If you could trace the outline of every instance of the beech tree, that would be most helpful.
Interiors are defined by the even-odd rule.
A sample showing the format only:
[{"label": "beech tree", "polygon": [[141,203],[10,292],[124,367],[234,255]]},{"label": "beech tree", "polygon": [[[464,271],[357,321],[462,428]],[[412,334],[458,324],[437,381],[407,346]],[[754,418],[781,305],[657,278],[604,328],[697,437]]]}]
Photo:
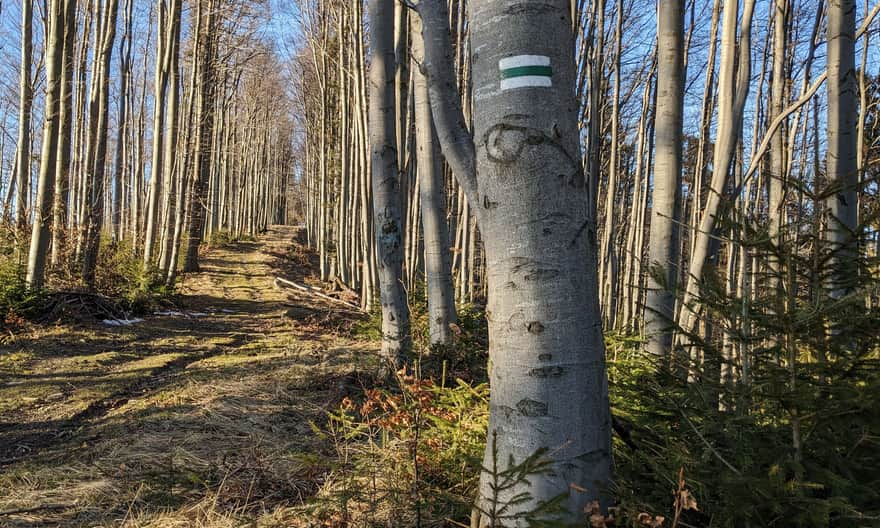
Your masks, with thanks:
[{"label": "beech tree", "polygon": [[431,111],[427,81],[420,65],[424,59],[424,47],[421,34],[421,20],[417,16],[412,18],[413,83],[418,180],[424,241],[426,287],[430,340],[432,344],[449,344],[452,338],[451,324],[456,322],[455,300],[452,279],[450,241],[444,213],[446,208],[446,183],[443,174],[443,161]]},{"label": "beech tree", "polygon": [[211,172],[211,153],[214,128],[214,96],[216,92],[215,65],[217,10],[218,0],[198,0],[198,30],[197,65],[199,93],[197,103],[197,130],[193,172],[188,210],[188,233],[183,272],[199,271],[199,260],[198,249],[203,238],[207,203],[209,179]]},{"label": "beech tree", "polygon": [[402,275],[403,233],[401,224],[398,158],[396,146],[394,90],[394,10],[392,0],[370,0],[368,17],[371,22],[371,42],[369,123],[372,172],[373,205],[381,307],[382,311],[382,355],[393,364],[399,365],[409,345],[409,316],[405,293],[401,279]]},{"label": "beech tree", "polygon": [[27,227],[27,208],[31,175],[31,140],[30,136],[31,124],[31,113],[33,102],[33,86],[31,76],[33,57],[33,4],[31,0],[23,0],[21,7],[21,53],[19,87],[19,119],[15,171],[15,186],[17,190],[15,215],[17,228],[22,233]]},{"label": "beech tree", "polygon": [[714,232],[721,202],[725,195],[737,143],[742,134],[743,112],[749,89],[751,65],[751,27],[755,4],[754,0],[746,0],[740,21],[739,0],[725,0],[723,12],[720,67],[718,83],[718,103],[719,111],[717,133],[713,156],[713,169],[708,198],[694,236],[693,252],[691,256],[680,319],[680,324],[685,332],[692,332],[697,322],[697,309],[692,305],[698,297],[710,251],[711,240]]},{"label": "beech tree", "polygon": [[144,248],[144,265],[153,265],[154,251],[160,226],[160,212],[161,194],[163,187],[168,185],[167,179],[171,174],[165,174],[165,164],[163,158],[165,145],[164,141],[168,86],[171,73],[172,57],[177,45],[174,41],[179,38],[178,28],[180,23],[180,0],[173,0],[169,7],[164,0],[159,3],[159,21],[157,31],[157,53],[154,91],[155,97],[153,123],[153,138],[150,182],[147,203]]},{"label": "beech tree", "polygon": [[63,80],[62,67],[66,20],[64,2],[60,0],[52,0],[48,5],[47,80],[41,161],[28,263],[26,283],[32,288],[40,288],[43,284],[50,238],[50,229],[54,199],[58,143],[59,142],[61,93]]},{"label": "beech tree", "polygon": [[[822,427],[864,446],[824,410],[847,400],[824,397],[848,382],[836,376],[876,351],[870,324],[878,301],[868,284],[878,276],[878,156],[877,1],[631,0],[447,1],[93,0],[0,1],[0,64],[9,75],[0,79],[0,294],[53,301],[72,292],[89,299],[125,274],[144,293],[172,291],[180,274],[198,273],[206,246],[262,232],[275,222],[301,223],[316,261],[315,281],[355,309],[382,312],[380,360],[399,369],[406,358],[419,357],[412,379],[428,383],[435,363],[442,364],[440,391],[466,365],[481,365],[466,378],[491,384],[489,429],[482,464],[471,467],[468,495],[479,492],[476,524],[532,526],[552,516],[544,507],[560,499],[565,524],[583,523],[582,510],[613,488],[603,329],[616,382],[621,369],[656,377],[614,401],[623,409],[646,394],[686,395],[682,429],[706,436],[693,451],[709,455],[695,470],[720,467],[722,486],[706,495],[721,495],[727,482],[750,482],[761,465],[727,453],[746,447],[724,443],[728,432],[744,427],[762,440],[773,434],[792,464],[784,486],[811,494],[817,433]],[[531,464],[542,470],[499,488],[499,471]],[[277,9],[286,9],[293,31],[277,25]],[[851,338],[839,329],[860,325],[867,337]],[[774,427],[749,429],[761,412]],[[410,474],[425,479],[417,452]],[[616,428],[626,442],[626,417],[622,412]],[[28,287],[49,293],[31,297]]]},{"label": "beech tree", "polygon": [[678,230],[682,173],[682,133],[684,85],[684,2],[677,0],[660,2],[658,9],[658,48],[659,52],[657,109],[655,177],[652,193],[652,201],[648,255],[650,263],[655,267],[649,275],[645,309],[645,332],[648,338],[647,351],[656,355],[668,355],[671,350],[674,321],[675,289],[678,276],[679,251]]},{"label": "beech tree", "polygon": [[[476,215],[487,253],[490,378],[491,389],[489,435],[483,467],[521,463],[541,449],[549,449],[552,471],[529,476],[528,481],[504,490],[496,489],[488,471],[482,472],[480,506],[485,517],[491,517],[492,503],[506,504],[519,493],[528,492],[530,500],[509,505],[508,515],[524,515],[562,494],[568,522],[575,523],[588,503],[603,496],[611,481],[610,418],[601,321],[598,302],[595,223],[588,213],[587,187],[578,138],[574,54],[570,1],[545,2],[540,9],[508,9],[505,1],[474,0],[469,4],[475,106],[473,135],[467,130],[454,86],[448,16],[444,2],[421,2],[417,8],[423,22],[425,57],[433,113],[444,154]],[[523,517],[516,525],[528,525]]]},{"label": "beech tree", "polygon": [[89,102],[89,139],[83,193],[85,207],[84,220],[85,224],[82,237],[82,280],[90,288],[94,287],[95,275],[101,234],[104,223],[105,180],[108,126],[110,67],[116,32],[118,12],[118,0],[106,0],[103,4],[99,1],[95,8],[100,14],[96,21],[96,46],[94,78],[92,84]]},{"label": "beech tree", "polygon": [[856,231],[858,222],[858,187],[859,181],[857,155],[857,89],[855,63],[855,26],[856,8],[854,0],[829,0],[827,17],[828,67],[827,92],[828,101],[827,120],[827,175],[829,196],[826,201],[827,216],[825,230],[827,239],[838,254],[836,258],[839,264],[831,282],[831,295],[841,297],[849,290],[855,271],[854,263],[857,256],[859,237]]}]

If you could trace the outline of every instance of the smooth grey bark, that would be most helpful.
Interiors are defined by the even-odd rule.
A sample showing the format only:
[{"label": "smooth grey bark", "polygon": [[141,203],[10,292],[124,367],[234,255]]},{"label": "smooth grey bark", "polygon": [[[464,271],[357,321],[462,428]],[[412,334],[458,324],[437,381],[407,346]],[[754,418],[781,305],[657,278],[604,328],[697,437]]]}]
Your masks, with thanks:
[{"label": "smooth grey bark", "polygon": [[[702,208],[703,181],[708,173],[705,160],[710,142],[712,117],[716,99],[714,93],[718,32],[718,23],[721,10],[722,0],[713,0],[708,46],[708,54],[702,99],[700,125],[692,188],[688,189],[691,200],[688,227],[693,234],[699,225]],[[691,234],[687,245],[683,246],[682,253],[686,253],[683,248],[688,247],[688,254],[692,251],[697,238]]]},{"label": "smooth grey bark", "polygon": [[150,179],[147,201],[143,261],[145,266],[153,265],[157,234],[159,230],[159,208],[161,201],[160,195],[163,185],[163,153],[165,126],[164,121],[167,102],[167,94],[169,75],[170,49],[170,39],[173,23],[169,23],[166,4],[163,0],[159,4],[159,13],[157,31],[157,48],[155,65],[152,152]]},{"label": "smooth grey bark", "polygon": [[412,29],[413,81],[417,165],[424,244],[426,284],[428,308],[430,344],[448,344],[452,338],[450,324],[456,322],[455,300],[452,279],[450,243],[446,219],[446,193],[442,159],[431,110],[426,78],[418,65],[423,61],[424,47],[421,35],[421,21],[419,17],[412,16]]},{"label": "smooth grey bark", "polygon": [[827,215],[825,237],[835,252],[835,270],[830,282],[832,296],[841,297],[851,289],[848,285],[852,283],[856,270],[854,263],[858,250],[858,211],[857,112],[858,97],[855,64],[855,20],[856,8],[854,0],[829,0],[827,15],[827,39],[828,44],[827,61],[827,97],[828,101],[827,120],[826,176],[830,195],[825,202]]},{"label": "smooth grey bark", "polygon": [[[193,61],[184,104],[185,112],[185,117],[180,128],[181,136],[182,160],[178,180],[180,191],[175,210],[175,223],[167,271],[165,275],[166,286],[173,286],[177,276],[179,257],[184,232],[189,228],[186,224],[190,214],[192,183],[192,179],[188,175],[192,167],[193,149],[188,147],[192,143],[194,118],[196,110],[196,91],[198,76],[198,62]],[[197,58],[204,36],[197,30],[201,13],[201,3],[196,6],[195,18],[190,25],[195,29],[194,42],[192,46],[193,56]]]},{"label": "smooth grey bark", "polygon": [[112,233],[113,240],[119,240],[123,238],[122,227],[122,181],[125,175],[124,148],[125,135],[129,125],[127,119],[128,99],[131,83],[133,24],[133,0],[125,0],[123,8],[124,15],[123,30],[119,51],[120,55],[119,65],[120,85],[118,109],[117,134],[116,138],[113,182]]},{"label": "smooth grey bark", "polygon": [[617,14],[615,23],[613,71],[614,86],[612,98],[608,179],[605,195],[604,218],[601,234],[599,259],[600,305],[603,311],[603,320],[608,327],[616,327],[617,302],[618,298],[616,287],[618,280],[619,260],[616,221],[618,216],[616,204],[618,193],[620,170],[620,116],[622,39],[624,15],[623,0],[617,0],[616,5]]},{"label": "smooth grey bark", "polygon": [[[656,45],[651,55],[651,64],[645,78],[642,96],[641,112],[637,127],[635,146],[635,156],[633,174],[633,190],[626,236],[624,254],[632,257],[625,259],[623,268],[620,306],[621,314],[619,318],[624,323],[632,323],[635,319],[634,315],[639,297],[641,278],[640,262],[644,247],[642,242],[647,201],[650,160],[649,153],[651,149],[656,90],[654,89],[656,72],[657,50]],[[633,328],[628,324],[624,327],[628,332]]]},{"label": "smooth grey bark", "polygon": [[27,206],[31,173],[30,169],[31,145],[30,131],[31,125],[31,113],[33,101],[33,88],[31,76],[33,57],[33,0],[22,0],[21,5],[21,54],[19,88],[19,114],[17,152],[15,171],[16,204],[15,215],[17,229],[23,232],[27,223]]},{"label": "smooth grey bark", "polygon": [[178,146],[180,111],[179,107],[180,93],[180,74],[179,70],[180,54],[180,41],[182,21],[182,0],[172,0],[171,9],[172,22],[170,45],[169,80],[169,98],[166,110],[168,129],[165,135],[165,141],[163,158],[164,164],[163,169],[168,185],[172,187],[166,197],[166,205],[167,213],[162,237],[163,245],[162,256],[159,267],[166,277],[170,268],[170,264],[175,227],[177,223],[177,202],[183,200],[181,178],[177,178],[174,173],[176,153]]},{"label": "smooth grey bark", "polygon": [[[147,115],[146,102],[147,82],[141,82],[141,89],[138,99],[137,121],[134,132],[135,136],[132,141],[134,153],[134,169],[131,175],[132,179],[130,187],[131,201],[131,213],[130,222],[131,238],[134,242],[141,240],[144,217],[143,211],[144,207],[143,187],[144,183],[144,161],[146,119]],[[141,71],[142,79],[146,79],[148,75],[148,54],[145,53]],[[147,32],[147,50],[152,32]],[[152,19],[152,8],[149,15]]]},{"label": "smooth grey bark", "polygon": [[[780,243],[785,220],[784,203],[785,182],[787,178],[786,167],[785,137],[787,130],[786,123],[783,121],[777,130],[773,132],[769,166],[768,219],[769,235],[774,243]],[[786,54],[788,43],[787,31],[788,9],[788,0],[774,0],[773,55],[771,81],[770,120],[783,115],[785,93],[785,85],[787,81],[787,61]],[[779,285],[778,275],[779,263],[777,258],[771,254],[769,261],[771,288],[775,291]]]},{"label": "smooth grey bark", "polygon": [[66,231],[70,188],[73,110],[73,92],[74,52],[77,28],[76,17],[77,0],[65,0],[64,24],[65,30],[63,47],[62,74],[63,83],[61,87],[59,114],[60,126],[58,142],[53,212],[52,239],[50,258],[50,265],[54,267],[58,265],[66,242]]},{"label": "smooth grey bark", "polygon": [[[864,153],[866,120],[869,106],[868,97],[867,72],[870,43],[870,34],[864,36],[862,47],[862,53],[861,62],[858,75],[859,107],[857,129],[858,133],[857,148],[857,162],[859,178],[860,183],[865,180],[865,169],[866,161]],[[866,16],[869,8],[869,0],[866,0],[864,5]]]},{"label": "smooth grey bark", "polygon": [[737,34],[739,7],[738,0],[725,0],[723,12],[723,23],[721,45],[720,70],[718,84],[718,124],[713,156],[713,170],[708,198],[695,234],[695,241],[688,271],[688,276],[680,316],[680,324],[685,332],[693,331],[697,322],[697,312],[693,305],[699,296],[704,270],[711,251],[712,239],[722,198],[725,194],[737,143],[742,134],[743,109],[749,92],[751,57],[751,29],[755,0],[746,0],[744,4],[739,44],[736,39]]},{"label": "smooth grey bark", "polygon": [[86,205],[85,232],[83,248],[82,279],[88,288],[93,289],[101,234],[103,228],[106,160],[108,127],[109,73],[116,30],[118,10],[118,0],[108,0],[104,13],[100,33],[100,46],[96,47],[98,70],[94,73],[96,86],[95,98],[90,101],[90,116],[95,118],[89,121],[93,140],[90,144],[86,179],[88,183],[88,190],[85,194]]},{"label": "smooth grey bark", "polygon": [[665,0],[659,4],[658,21],[658,47],[657,98],[655,128],[655,142],[656,146],[648,254],[648,261],[653,268],[648,276],[645,310],[646,351],[656,356],[668,356],[671,352],[675,302],[674,292],[678,275],[679,259],[678,222],[681,205],[682,140],[684,80],[684,0]]},{"label": "smooth grey bark", "polygon": [[198,252],[203,236],[209,180],[211,172],[212,145],[214,125],[214,115],[216,86],[214,57],[216,52],[216,3],[212,0],[200,0],[200,8],[203,1],[208,4],[203,15],[207,20],[199,22],[204,32],[199,42],[198,91],[198,128],[194,163],[192,189],[189,200],[189,221],[187,245],[183,272],[199,272],[199,257]]},{"label": "smooth grey bark", "polygon": [[605,20],[606,0],[592,0],[592,12],[594,25],[589,51],[590,55],[588,63],[589,89],[589,106],[587,156],[588,193],[587,197],[590,207],[589,213],[592,220],[597,221],[598,207],[599,185],[602,169],[602,144],[604,140],[604,118],[605,100],[604,84],[605,44]]},{"label": "smooth grey bark", "polygon": [[372,172],[373,209],[382,317],[382,356],[399,367],[409,347],[410,335],[408,306],[402,280],[403,245],[401,220],[400,175],[397,160],[395,129],[395,89],[394,11],[392,0],[370,0],[369,5],[371,58],[369,70],[369,138]]},{"label": "smooth grey bark", "polygon": [[[422,17],[432,107],[444,153],[478,215],[487,261],[491,393],[489,435],[483,466],[505,468],[511,459],[516,465],[546,447],[553,471],[529,476],[530,485],[523,482],[496,495],[488,471],[481,475],[480,507],[484,512],[483,524],[498,521],[487,514],[496,500],[506,504],[517,493],[528,492],[532,499],[510,506],[509,515],[526,514],[540,503],[564,494],[565,523],[583,522],[583,510],[592,500],[604,498],[611,480],[611,426],[601,320],[598,302],[596,229],[588,214],[587,189],[580,150],[575,89],[574,45],[569,0],[542,1],[539,9],[514,9],[504,0],[472,0],[469,4],[474,106],[474,136],[468,135],[454,89],[447,88],[451,73],[449,25],[445,2],[421,2],[417,8]],[[552,84],[501,90],[500,59],[523,55],[548,57]],[[527,526],[528,520],[518,519],[512,525]],[[462,154],[475,151],[475,159]]]},{"label": "smooth grey bark", "polygon": [[55,187],[56,168],[60,121],[59,107],[63,80],[62,71],[64,32],[65,28],[63,0],[52,0],[48,7],[48,25],[46,50],[47,60],[45,110],[40,170],[28,262],[26,283],[30,288],[38,289],[43,286],[46,268],[46,260],[50,239],[50,228]]}]

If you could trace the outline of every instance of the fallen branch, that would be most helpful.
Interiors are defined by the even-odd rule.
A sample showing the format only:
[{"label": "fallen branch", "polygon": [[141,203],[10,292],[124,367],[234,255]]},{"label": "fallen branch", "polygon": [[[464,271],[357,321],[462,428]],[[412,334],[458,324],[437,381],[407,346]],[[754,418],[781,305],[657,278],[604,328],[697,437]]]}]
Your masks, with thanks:
[{"label": "fallen branch", "polygon": [[337,277],[334,282],[335,286],[341,290],[341,293],[345,293],[354,298],[358,298],[359,296],[357,292],[350,288],[346,285]]},{"label": "fallen branch", "polygon": [[348,302],[325,294],[316,288],[300,284],[279,277],[275,277],[275,285],[278,287],[287,286],[318,297],[327,300],[342,304],[358,312],[362,312],[360,306]]}]

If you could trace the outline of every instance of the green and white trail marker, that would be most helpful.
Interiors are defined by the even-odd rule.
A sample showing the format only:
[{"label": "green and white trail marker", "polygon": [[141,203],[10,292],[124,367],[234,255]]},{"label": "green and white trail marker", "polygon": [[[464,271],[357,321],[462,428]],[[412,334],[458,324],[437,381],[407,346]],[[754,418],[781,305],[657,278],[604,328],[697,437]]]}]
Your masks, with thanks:
[{"label": "green and white trail marker", "polygon": [[499,60],[499,66],[501,81],[501,91],[527,87],[552,87],[552,70],[549,57],[537,55],[517,55]]}]

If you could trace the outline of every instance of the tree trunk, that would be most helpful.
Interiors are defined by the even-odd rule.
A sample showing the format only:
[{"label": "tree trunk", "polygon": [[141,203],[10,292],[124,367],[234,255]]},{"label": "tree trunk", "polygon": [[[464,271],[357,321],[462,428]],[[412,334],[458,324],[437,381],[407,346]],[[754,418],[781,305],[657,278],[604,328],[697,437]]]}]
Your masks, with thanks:
[{"label": "tree trunk", "polygon": [[413,83],[417,145],[417,163],[424,244],[426,285],[428,309],[430,344],[449,344],[453,335],[449,325],[456,322],[455,301],[452,279],[450,243],[446,219],[446,193],[442,160],[430,105],[427,82],[418,65],[423,61],[424,47],[421,35],[421,20],[414,16],[412,22]]},{"label": "tree trunk", "polygon": [[620,111],[621,77],[622,35],[623,31],[624,8],[622,0],[617,0],[617,13],[615,25],[615,53],[613,63],[614,86],[612,100],[608,179],[605,197],[603,214],[604,218],[600,241],[599,270],[600,292],[600,305],[603,311],[603,320],[608,328],[615,328],[618,298],[616,288],[619,267],[617,246],[615,242],[617,237],[616,223],[617,211],[616,202],[618,195],[619,179]]},{"label": "tree trunk", "polygon": [[691,258],[680,318],[680,323],[686,333],[696,327],[697,317],[695,303],[699,297],[704,269],[711,252],[712,239],[722,199],[726,194],[728,177],[734,156],[737,142],[742,134],[742,115],[750,84],[751,25],[755,1],[745,0],[741,26],[741,37],[738,47],[736,40],[738,11],[738,0],[726,0],[724,6],[718,94],[719,110],[717,139],[714,147],[713,170],[708,199],[695,235],[696,240]]},{"label": "tree trunk", "polygon": [[63,57],[62,62],[62,74],[63,83],[61,87],[59,115],[60,125],[58,143],[53,214],[52,237],[50,263],[52,267],[58,267],[66,241],[67,221],[70,190],[73,108],[73,90],[74,56],[77,25],[76,14],[77,0],[65,0],[64,24],[65,28]]},{"label": "tree trunk", "polygon": [[87,177],[90,189],[86,194],[86,221],[83,249],[82,280],[89,289],[94,289],[96,268],[101,234],[103,226],[106,160],[108,121],[109,84],[110,79],[109,72],[116,30],[118,9],[118,0],[108,0],[102,19],[100,46],[96,47],[96,52],[100,53],[100,59],[97,70],[94,74],[97,85],[96,96],[90,103],[90,115],[95,118],[90,124],[94,140],[90,146],[89,164]]},{"label": "tree trunk", "polygon": [[33,88],[31,76],[33,57],[33,0],[22,0],[21,5],[21,46],[19,118],[15,184],[16,188],[16,225],[19,233],[23,234],[28,222],[27,213],[27,207],[31,174],[31,140],[30,136],[31,128],[31,113],[33,101]]},{"label": "tree trunk", "polygon": [[397,366],[402,363],[404,354],[408,351],[410,338],[408,305],[402,281],[403,246],[401,219],[400,176],[397,160],[395,129],[395,89],[394,16],[393,3],[389,0],[370,0],[369,7],[371,58],[369,73],[369,139],[371,155],[374,222],[382,315],[382,354],[386,360]]},{"label": "tree trunk", "polygon": [[668,356],[671,351],[675,301],[674,295],[679,265],[678,220],[680,212],[684,78],[684,0],[665,0],[659,4],[658,23],[658,57],[656,118],[655,123],[656,152],[654,185],[652,191],[648,261],[652,268],[648,276],[645,311],[646,351],[657,356]]},{"label": "tree trunk", "polygon": [[199,98],[198,125],[192,193],[190,197],[189,212],[189,224],[186,255],[183,268],[184,272],[199,272],[199,257],[198,252],[203,236],[208,194],[208,184],[211,172],[211,153],[214,124],[215,67],[214,62],[216,43],[216,3],[212,0],[200,0],[200,5],[207,2],[207,13],[201,12],[204,18],[203,35],[200,39],[198,81]]},{"label": "tree trunk", "polygon": [[177,177],[174,173],[179,134],[178,130],[180,111],[179,107],[180,91],[179,52],[182,21],[182,0],[172,0],[171,11],[171,31],[169,72],[169,101],[166,109],[168,114],[166,118],[168,129],[165,135],[165,141],[163,158],[164,164],[163,172],[168,185],[172,187],[166,197],[166,213],[162,239],[163,243],[162,258],[159,267],[166,277],[170,266],[170,262],[176,222],[177,200],[183,200],[181,178]]},{"label": "tree trunk", "polygon": [[[768,220],[769,235],[773,243],[782,244],[782,232],[785,222],[784,199],[785,183],[787,179],[785,141],[786,127],[784,122],[772,135],[772,146],[769,165]],[[788,42],[787,36],[788,0],[774,0],[773,55],[771,80],[770,121],[782,115],[785,101],[785,85],[787,81],[787,62],[786,53]],[[775,294],[780,284],[779,277],[780,270],[778,258],[771,254],[769,260],[770,273],[769,280],[771,291]]]},{"label": "tree trunk", "polygon": [[151,171],[147,202],[143,259],[145,267],[153,265],[157,234],[159,226],[161,195],[163,184],[163,169],[164,126],[165,112],[167,101],[168,75],[170,55],[169,50],[170,25],[166,11],[166,4],[164,0],[159,3],[159,13],[157,29],[157,46],[155,72]]},{"label": "tree trunk", "polygon": [[825,204],[827,218],[825,236],[835,254],[834,273],[830,281],[831,295],[838,299],[853,289],[851,285],[857,273],[855,260],[858,252],[858,215],[857,110],[858,97],[856,79],[854,42],[855,38],[855,18],[856,8],[854,0],[830,0],[828,4],[827,20],[828,64],[827,93],[828,104],[827,115],[827,130],[826,173],[829,195]]},{"label": "tree trunk", "polygon": [[131,72],[132,62],[131,58],[133,34],[133,0],[126,0],[123,8],[124,14],[124,19],[123,23],[124,31],[119,49],[120,53],[120,87],[118,108],[119,116],[117,123],[117,129],[113,184],[112,233],[113,240],[119,240],[123,238],[122,225],[122,188],[125,175],[125,162],[124,153],[125,135],[129,125],[127,119],[128,99],[131,83]]},{"label": "tree trunk", "polygon": [[509,9],[508,3],[497,0],[473,0],[469,3],[474,89],[474,141],[467,132],[452,79],[452,57],[445,2],[420,3],[432,108],[443,150],[475,213],[484,239],[487,263],[491,390],[489,436],[483,467],[506,469],[510,461],[518,465],[543,448],[553,468],[498,491],[490,471],[482,472],[480,504],[485,524],[527,526],[529,520],[494,516],[491,512],[523,491],[530,494],[530,500],[510,504],[505,515],[526,515],[540,503],[564,494],[564,523],[582,522],[583,510],[592,500],[604,497],[611,480],[610,416],[601,319],[598,302],[596,229],[588,214],[587,187],[580,154],[575,87],[574,47],[569,0],[543,2],[540,9]]},{"label": "tree trunk", "polygon": [[30,288],[38,289],[43,286],[45,276],[46,260],[50,239],[50,227],[55,186],[56,168],[60,121],[59,107],[63,80],[62,69],[65,21],[63,0],[52,0],[48,5],[48,41],[46,45],[47,64],[46,79],[47,84],[44,111],[45,112],[40,170],[28,262],[26,282]]}]

